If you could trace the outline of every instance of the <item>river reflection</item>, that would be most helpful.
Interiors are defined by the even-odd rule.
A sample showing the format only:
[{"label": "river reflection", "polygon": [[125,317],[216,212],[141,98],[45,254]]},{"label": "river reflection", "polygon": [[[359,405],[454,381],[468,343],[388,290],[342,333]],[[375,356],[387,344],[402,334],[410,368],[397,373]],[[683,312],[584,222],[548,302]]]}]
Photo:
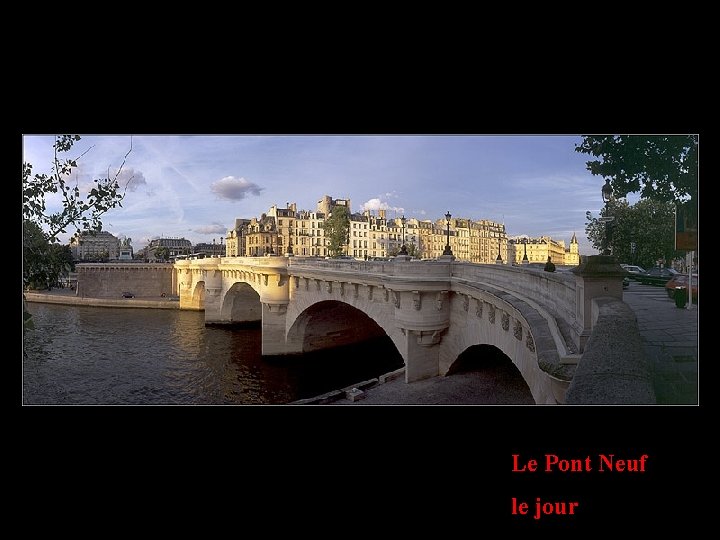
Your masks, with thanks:
[{"label": "river reflection", "polygon": [[402,367],[402,357],[387,337],[360,345],[308,354],[267,358],[261,356],[261,331],[259,325],[229,328],[205,327],[203,312],[181,310],[117,309],[30,303],[29,308],[34,318],[35,329],[25,333],[23,357],[23,404],[122,404],[126,405],[173,404],[281,404],[327,392]]}]

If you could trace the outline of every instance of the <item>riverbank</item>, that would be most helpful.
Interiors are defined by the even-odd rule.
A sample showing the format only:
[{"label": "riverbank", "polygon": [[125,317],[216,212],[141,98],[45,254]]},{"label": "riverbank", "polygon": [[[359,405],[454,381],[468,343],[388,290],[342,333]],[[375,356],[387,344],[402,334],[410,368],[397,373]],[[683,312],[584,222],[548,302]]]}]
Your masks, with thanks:
[{"label": "riverbank", "polygon": [[75,296],[75,291],[70,289],[56,289],[51,291],[35,292],[25,292],[25,300],[29,303],[45,303],[84,306],[122,308],[141,308],[164,309],[180,309],[179,300],[170,298],[154,297],[132,298],[99,298],[81,297]]}]

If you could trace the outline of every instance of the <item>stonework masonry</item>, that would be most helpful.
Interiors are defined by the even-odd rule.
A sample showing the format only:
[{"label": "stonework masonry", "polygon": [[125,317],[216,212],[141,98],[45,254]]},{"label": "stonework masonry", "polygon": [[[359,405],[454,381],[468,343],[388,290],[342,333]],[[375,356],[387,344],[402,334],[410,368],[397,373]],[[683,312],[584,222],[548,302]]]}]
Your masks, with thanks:
[{"label": "stonework masonry", "polygon": [[78,277],[77,296],[81,297],[104,298],[121,298],[124,292],[132,293],[136,298],[171,296],[174,290],[173,282],[174,270],[172,264],[162,263],[116,263],[98,263],[96,264],[80,264],[76,265]]}]

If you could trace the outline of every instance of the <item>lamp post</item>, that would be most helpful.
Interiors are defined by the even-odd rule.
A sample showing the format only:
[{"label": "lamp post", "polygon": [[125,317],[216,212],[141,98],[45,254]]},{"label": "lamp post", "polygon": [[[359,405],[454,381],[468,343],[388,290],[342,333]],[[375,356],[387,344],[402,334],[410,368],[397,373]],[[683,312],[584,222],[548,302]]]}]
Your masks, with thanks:
[{"label": "lamp post", "polygon": [[498,237],[498,254],[495,263],[498,264],[503,264],[503,260],[502,260],[500,248],[501,240],[499,236]]},{"label": "lamp post", "polygon": [[527,248],[526,250],[527,242],[527,238],[523,238],[524,251],[524,255],[522,260],[522,264],[529,264],[529,260],[527,256]]},{"label": "lamp post", "polygon": [[605,231],[602,255],[611,256],[611,250],[610,248],[611,244],[612,226],[611,222],[614,220],[614,216],[609,216],[609,204],[613,197],[613,191],[610,183],[610,179],[606,178],[605,183],[602,188],[601,192],[603,201],[605,205],[605,216],[603,216],[602,220],[605,224]]},{"label": "lamp post", "polygon": [[402,245],[400,251],[399,250],[399,255],[404,255],[404,256],[408,255],[405,243],[405,229],[406,219],[403,215],[400,219],[402,231]]},{"label": "lamp post", "polygon": [[450,223],[451,215],[449,211],[445,215],[447,227],[447,240],[445,248],[443,252],[443,256],[453,256],[453,254],[450,245]]}]

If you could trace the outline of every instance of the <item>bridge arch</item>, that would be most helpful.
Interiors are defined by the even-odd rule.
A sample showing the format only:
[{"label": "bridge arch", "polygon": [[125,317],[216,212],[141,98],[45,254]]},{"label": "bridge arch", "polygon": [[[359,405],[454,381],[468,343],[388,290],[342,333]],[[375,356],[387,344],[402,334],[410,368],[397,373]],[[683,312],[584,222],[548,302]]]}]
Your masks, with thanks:
[{"label": "bridge arch", "polygon": [[465,349],[450,366],[445,376],[451,376],[459,374],[471,374],[479,379],[477,383],[487,388],[488,399],[492,400],[493,404],[527,404],[532,405],[536,403],[528,384],[511,359],[496,346],[487,344],[476,344]]},{"label": "bridge arch", "polygon": [[222,297],[222,304],[220,310],[220,320],[224,322],[234,323],[262,321],[262,306],[258,291],[248,283],[243,281],[239,281],[232,284],[227,291]]},{"label": "bridge arch", "polygon": [[192,309],[196,309],[200,310],[204,309],[206,292],[205,285],[205,281],[201,280],[197,281],[193,284],[190,305],[189,307]]},{"label": "bridge arch", "polygon": [[349,303],[333,299],[327,299],[310,304],[288,323],[287,339],[288,347],[292,351],[305,353],[335,346],[347,345],[386,336],[390,337],[386,329],[370,315],[361,309]]},{"label": "bridge arch", "polygon": [[[447,375],[456,361],[468,350],[477,351],[476,346],[491,347],[495,349],[512,363],[524,380],[529,389],[535,404],[555,404],[556,400],[546,373],[539,367],[537,347],[538,333],[542,330],[538,323],[539,315],[531,316],[531,310],[520,311],[520,304],[509,295],[498,291],[483,290],[453,295],[452,302],[451,323],[447,335],[447,339],[443,340],[439,371],[439,375]],[[471,315],[469,308],[471,297],[477,307]],[[468,361],[463,360],[459,366]]]}]

